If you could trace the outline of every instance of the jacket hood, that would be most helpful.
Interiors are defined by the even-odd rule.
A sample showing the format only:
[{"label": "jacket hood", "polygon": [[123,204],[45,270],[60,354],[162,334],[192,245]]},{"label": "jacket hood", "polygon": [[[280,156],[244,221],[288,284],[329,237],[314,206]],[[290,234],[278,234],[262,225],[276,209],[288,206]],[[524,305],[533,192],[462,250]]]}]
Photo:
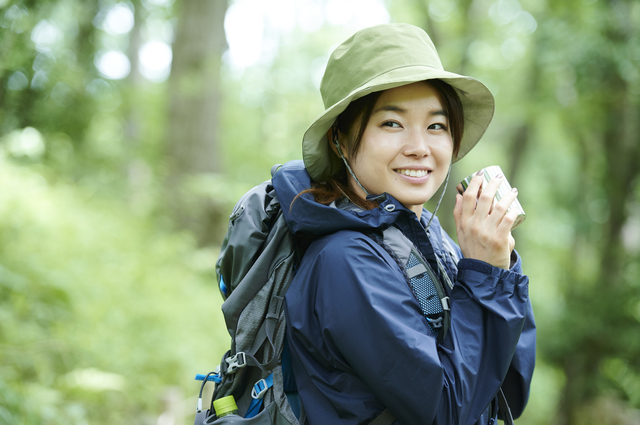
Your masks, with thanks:
[{"label": "jacket hood", "polygon": [[[296,235],[305,235],[318,236],[346,229],[355,230],[379,229],[383,230],[401,218],[416,218],[415,214],[390,195],[386,194],[381,195],[382,200],[377,208],[365,211],[357,210],[346,210],[320,204],[316,202],[311,194],[307,193],[303,194],[296,199],[299,193],[311,187],[311,178],[302,161],[297,160],[289,162],[278,169],[272,179],[273,185],[281,205],[284,216],[290,231]],[[422,220],[427,220],[431,217],[431,213],[423,209]],[[437,217],[432,225],[437,224]]]}]

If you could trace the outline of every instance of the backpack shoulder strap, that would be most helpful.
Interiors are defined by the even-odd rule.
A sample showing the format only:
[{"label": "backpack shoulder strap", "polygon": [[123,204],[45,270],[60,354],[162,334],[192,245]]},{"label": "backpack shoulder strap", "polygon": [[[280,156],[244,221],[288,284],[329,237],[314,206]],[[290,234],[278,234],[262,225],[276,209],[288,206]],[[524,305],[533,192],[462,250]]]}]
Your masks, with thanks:
[{"label": "backpack shoulder strap", "polygon": [[[412,242],[401,230],[393,225],[383,231],[383,242],[395,255],[406,276],[409,285],[428,323],[430,330],[439,342],[443,341],[450,325],[450,311],[449,300],[440,277],[432,268]],[[449,279],[444,271],[440,270],[442,277],[449,285]],[[441,267],[439,260],[437,265]]]},{"label": "backpack shoulder strap", "polygon": [[396,256],[398,261],[404,266],[408,263],[414,245],[404,234],[400,229],[392,225],[383,231],[383,238],[384,242],[393,252]]}]

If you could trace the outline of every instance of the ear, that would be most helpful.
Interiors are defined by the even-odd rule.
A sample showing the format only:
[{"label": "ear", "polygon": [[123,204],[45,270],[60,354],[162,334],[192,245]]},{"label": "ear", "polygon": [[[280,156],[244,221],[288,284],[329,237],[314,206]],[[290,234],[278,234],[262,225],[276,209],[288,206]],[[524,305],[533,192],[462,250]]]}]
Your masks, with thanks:
[{"label": "ear", "polygon": [[338,130],[337,126],[332,126],[327,132],[327,138],[329,141],[331,148],[336,156],[340,157],[338,150],[338,143],[341,148],[342,154],[344,158],[348,160],[348,155],[344,141],[346,136]]}]

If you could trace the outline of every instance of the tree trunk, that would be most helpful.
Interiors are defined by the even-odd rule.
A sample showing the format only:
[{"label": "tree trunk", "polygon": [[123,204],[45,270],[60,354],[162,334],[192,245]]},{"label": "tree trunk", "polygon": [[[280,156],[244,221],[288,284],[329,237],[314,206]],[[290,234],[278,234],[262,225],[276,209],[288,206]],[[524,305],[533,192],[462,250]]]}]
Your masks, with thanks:
[{"label": "tree trunk", "polygon": [[224,21],[228,0],[183,0],[173,50],[172,68],[169,83],[168,147],[169,165],[168,191],[172,210],[179,226],[195,233],[201,244],[209,243],[215,235],[211,234],[218,216],[213,200],[189,191],[187,184],[195,178],[220,171],[220,161],[218,145],[218,137],[220,101],[220,71],[221,57],[226,45]]}]

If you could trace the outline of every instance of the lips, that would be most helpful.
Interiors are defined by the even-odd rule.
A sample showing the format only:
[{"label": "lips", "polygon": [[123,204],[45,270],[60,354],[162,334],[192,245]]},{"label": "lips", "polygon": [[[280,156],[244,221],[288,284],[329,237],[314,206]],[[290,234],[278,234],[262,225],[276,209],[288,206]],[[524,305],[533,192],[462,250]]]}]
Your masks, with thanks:
[{"label": "lips", "polygon": [[424,177],[428,175],[431,171],[429,170],[425,170],[405,169],[396,169],[395,172],[410,177]]}]

